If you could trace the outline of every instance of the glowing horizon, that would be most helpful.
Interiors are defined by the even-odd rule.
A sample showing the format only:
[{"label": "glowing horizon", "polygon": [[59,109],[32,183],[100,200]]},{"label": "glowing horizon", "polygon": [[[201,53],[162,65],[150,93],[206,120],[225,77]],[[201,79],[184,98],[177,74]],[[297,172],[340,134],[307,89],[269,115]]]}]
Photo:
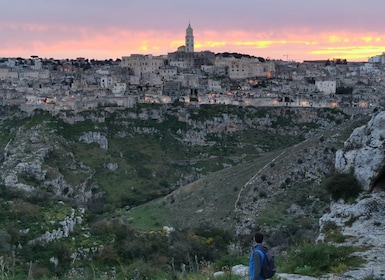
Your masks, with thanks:
[{"label": "glowing horizon", "polygon": [[[37,0],[33,3],[23,0],[18,0],[24,3],[26,9],[18,10],[15,3],[10,1],[3,5],[7,12],[0,20],[0,57],[29,57],[34,54],[42,58],[69,59],[80,57],[91,59],[115,59],[134,54],[142,54],[165,55],[170,52],[175,52],[179,46],[184,45],[185,30],[190,18],[195,38],[195,51],[233,52],[280,60],[291,60],[300,62],[304,60],[322,60],[340,58],[350,61],[367,61],[369,57],[380,55],[385,51],[385,33],[380,25],[381,6],[385,7],[385,1],[381,3],[371,0],[363,7],[361,0],[346,0],[305,3],[301,0],[288,0],[284,2],[273,0],[269,3],[258,0],[238,0],[239,4],[243,3],[246,8],[240,18],[233,15],[231,6],[237,4],[229,0],[212,0],[208,3],[202,0],[197,0],[195,4],[189,3],[176,7],[171,0],[160,3],[153,0],[145,0],[141,2],[128,2],[121,0],[111,0],[110,6],[99,0],[77,2],[73,0],[56,3],[46,0]],[[205,5],[209,8],[197,14],[196,5]],[[269,13],[255,13],[252,8],[273,11]],[[180,15],[176,17],[163,17],[165,13]],[[299,12],[296,8],[299,4],[304,9]],[[329,5],[333,5],[336,9],[329,10]],[[114,12],[106,13],[106,7]],[[71,9],[74,4],[78,9]]]}]

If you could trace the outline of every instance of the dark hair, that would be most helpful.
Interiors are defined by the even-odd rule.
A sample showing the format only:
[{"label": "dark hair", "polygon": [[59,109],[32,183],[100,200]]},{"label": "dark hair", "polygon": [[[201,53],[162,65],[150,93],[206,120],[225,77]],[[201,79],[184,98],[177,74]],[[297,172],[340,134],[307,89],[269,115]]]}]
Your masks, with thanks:
[{"label": "dark hair", "polygon": [[260,243],[264,242],[263,241],[264,235],[262,233],[258,232],[254,235],[255,242]]}]

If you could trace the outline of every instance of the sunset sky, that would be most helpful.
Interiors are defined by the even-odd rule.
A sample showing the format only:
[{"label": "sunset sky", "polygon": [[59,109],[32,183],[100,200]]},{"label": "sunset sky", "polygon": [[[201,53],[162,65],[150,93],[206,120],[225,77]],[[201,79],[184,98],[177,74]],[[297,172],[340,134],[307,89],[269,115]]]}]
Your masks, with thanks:
[{"label": "sunset sky", "polygon": [[349,61],[366,61],[369,57],[385,53],[385,0],[188,0],[12,0],[0,0],[1,6],[0,29],[0,57],[22,57],[27,58],[34,54],[44,58],[70,58],[83,57],[91,59],[114,59],[133,54],[150,54],[159,55],[175,51],[179,46],[184,45],[185,30],[190,22],[194,31],[195,43],[195,51],[209,50],[213,52],[238,52],[267,58],[298,61],[322,59],[345,58]]}]

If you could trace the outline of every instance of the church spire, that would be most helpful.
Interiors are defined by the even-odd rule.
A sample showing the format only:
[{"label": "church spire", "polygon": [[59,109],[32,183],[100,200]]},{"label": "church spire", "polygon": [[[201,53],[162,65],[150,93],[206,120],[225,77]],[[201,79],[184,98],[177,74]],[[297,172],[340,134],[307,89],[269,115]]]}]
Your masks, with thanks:
[{"label": "church spire", "polygon": [[188,52],[194,52],[194,42],[193,29],[191,28],[190,21],[186,30],[185,43],[185,51]]}]

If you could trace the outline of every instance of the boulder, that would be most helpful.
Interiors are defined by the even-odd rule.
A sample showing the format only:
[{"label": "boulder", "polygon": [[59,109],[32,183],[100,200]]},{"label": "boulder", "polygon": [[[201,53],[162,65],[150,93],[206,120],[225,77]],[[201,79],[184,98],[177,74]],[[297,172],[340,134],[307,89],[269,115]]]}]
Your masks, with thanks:
[{"label": "boulder", "polygon": [[224,277],[225,273],[224,271],[216,271],[218,272],[214,272],[213,275],[215,278],[222,277]]},{"label": "boulder", "polygon": [[241,265],[236,265],[231,268],[231,271],[233,275],[242,276],[247,276],[249,271],[249,267],[244,265],[239,264]]}]

